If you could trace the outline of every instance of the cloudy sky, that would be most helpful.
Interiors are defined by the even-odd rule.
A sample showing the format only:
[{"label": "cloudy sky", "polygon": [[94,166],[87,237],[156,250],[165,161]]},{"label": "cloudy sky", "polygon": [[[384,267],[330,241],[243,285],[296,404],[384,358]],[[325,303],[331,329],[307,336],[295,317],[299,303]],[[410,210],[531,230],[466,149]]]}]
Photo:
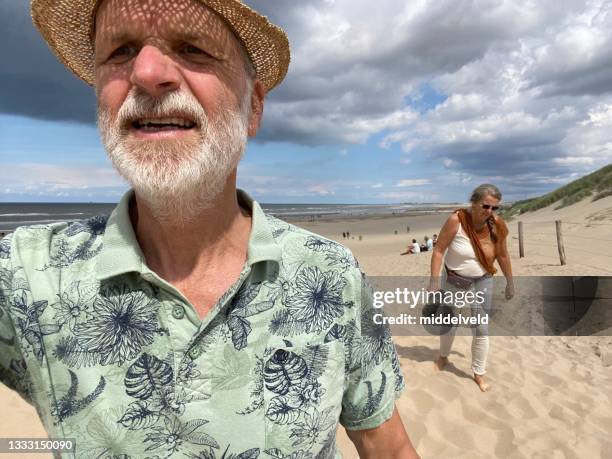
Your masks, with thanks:
[{"label": "cloudy sky", "polygon": [[[375,8],[370,0],[246,0],[287,31],[292,47],[292,63],[286,81],[268,96],[262,132],[251,142],[239,172],[239,184],[261,202],[348,203],[440,202],[464,200],[472,188],[483,182],[497,183],[509,200],[539,195],[612,162],[612,1],[530,0],[501,1],[425,0],[377,0]],[[107,160],[95,127],[95,101],[93,90],[60,66],[30,23],[27,0],[0,0],[0,171],[0,201],[116,201],[127,187]]]}]

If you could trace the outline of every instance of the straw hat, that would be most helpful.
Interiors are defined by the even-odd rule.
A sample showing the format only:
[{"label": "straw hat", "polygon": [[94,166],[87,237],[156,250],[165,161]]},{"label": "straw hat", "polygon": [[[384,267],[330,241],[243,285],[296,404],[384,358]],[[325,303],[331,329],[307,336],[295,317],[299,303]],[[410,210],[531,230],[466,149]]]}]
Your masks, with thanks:
[{"label": "straw hat", "polygon": [[[96,9],[99,0],[31,0],[31,12],[33,21],[43,37],[62,63],[80,78],[90,85],[94,85],[94,47],[91,39]],[[242,42],[255,68],[258,80],[262,83],[267,92],[282,82],[286,74],[290,60],[289,44],[285,32],[239,0],[199,0],[226,21],[229,27]]]}]

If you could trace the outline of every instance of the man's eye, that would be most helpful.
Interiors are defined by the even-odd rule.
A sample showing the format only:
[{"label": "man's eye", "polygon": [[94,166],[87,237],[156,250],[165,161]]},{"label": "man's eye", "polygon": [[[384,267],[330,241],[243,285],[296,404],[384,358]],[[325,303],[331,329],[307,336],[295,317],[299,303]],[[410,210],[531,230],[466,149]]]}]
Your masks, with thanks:
[{"label": "man's eye", "polygon": [[185,44],[181,49],[181,53],[182,53],[189,56],[201,58],[207,58],[212,57],[208,53],[197,47],[189,44]]},{"label": "man's eye", "polygon": [[127,45],[127,44],[119,47],[112,52],[109,56],[108,60],[120,60],[125,59],[133,55],[135,51],[135,47],[132,45]]},{"label": "man's eye", "polygon": [[183,52],[191,54],[205,54],[202,50],[192,45],[185,45],[183,48]]}]

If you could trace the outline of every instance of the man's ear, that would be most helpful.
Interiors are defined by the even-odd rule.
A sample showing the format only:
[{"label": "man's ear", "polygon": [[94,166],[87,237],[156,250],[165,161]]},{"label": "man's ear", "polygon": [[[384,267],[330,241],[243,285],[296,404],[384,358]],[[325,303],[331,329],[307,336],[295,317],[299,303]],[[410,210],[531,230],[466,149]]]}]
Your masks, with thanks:
[{"label": "man's ear", "polygon": [[262,84],[257,79],[254,83],[250,104],[251,113],[250,114],[248,128],[248,136],[253,137],[256,135],[260,127],[264,109],[265,91]]}]

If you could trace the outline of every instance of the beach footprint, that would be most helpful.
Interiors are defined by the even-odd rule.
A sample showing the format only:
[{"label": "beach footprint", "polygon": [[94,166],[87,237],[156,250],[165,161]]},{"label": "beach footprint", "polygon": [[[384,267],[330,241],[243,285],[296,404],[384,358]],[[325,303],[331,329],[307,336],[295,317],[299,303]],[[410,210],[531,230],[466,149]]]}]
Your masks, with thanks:
[{"label": "beach footprint", "polygon": [[534,419],[538,417],[538,413],[534,409],[532,405],[528,399],[521,395],[517,395],[509,402],[508,407],[508,411],[518,423],[522,420]]}]

